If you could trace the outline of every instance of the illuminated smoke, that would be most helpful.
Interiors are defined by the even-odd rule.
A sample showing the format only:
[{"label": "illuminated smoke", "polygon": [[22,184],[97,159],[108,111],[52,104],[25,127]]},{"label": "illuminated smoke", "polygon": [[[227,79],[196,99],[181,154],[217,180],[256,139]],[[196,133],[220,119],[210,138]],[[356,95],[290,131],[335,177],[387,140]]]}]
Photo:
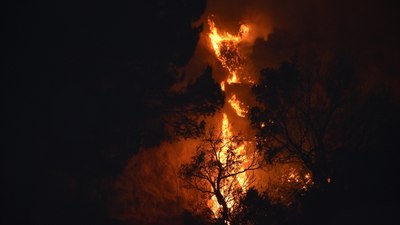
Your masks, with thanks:
[{"label": "illuminated smoke", "polygon": [[202,196],[196,191],[184,188],[182,182],[178,177],[178,173],[181,163],[188,161],[193,153],[197,144],[194,140],[175,143],[163,143],[160,147],[149,149],[143,149],[131,159],[121,176],[116,180],[115,185],[116,195],[110,207],[111,214],[118,218],[119,220],[134,224],[141,224],[145,225],[158,224],[183,224],[182,217],[183,209],[194,211],[200,207]]}]

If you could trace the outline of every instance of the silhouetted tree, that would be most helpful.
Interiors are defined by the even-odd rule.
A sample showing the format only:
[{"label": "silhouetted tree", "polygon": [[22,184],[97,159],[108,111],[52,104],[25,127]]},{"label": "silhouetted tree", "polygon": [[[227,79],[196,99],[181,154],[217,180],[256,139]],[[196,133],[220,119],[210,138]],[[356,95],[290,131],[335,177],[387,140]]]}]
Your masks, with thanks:
[{"label": "silhouetted tree", "polygon": [[203,74],[193,83],[189,85],[185,90],[179,93],[173,93],[165,101],[163,118],[171,133],[177,137],[190,138],[194,138],[199,137],[204,134],[205,128],[205,123],[204,118],[208,116],[214,115],[214,113],[221,109],[224,104],[224,93],[220,88],[219,84],[212,78],[212,71],[211,67],[207,67]]},{"label": "silhouetted tree", "polygon": [[237,208],[236,209],[232,221],[232,225],[260,225],[279,224],[288,219],[288,207],[281,205],[277,203],[272,203],[266,193],[259,193],[256,189],[252,188],[246,192],[246,194],[242,195]]},{"label": "silhouetted tree", "polygon": [[312,172],[315,183],[320,187],[330,182],[331,170],[329,163],[329,157],[335,150],[343,148],[346,143],[343,131],[345,113],[349,110],[348,104],[351,100],[349,92],[354,74],[350,65],[343,60],[338,60],[330,67],[323,68],[326,73],[322,73],[322,68],[314,68],[301,71],[300,67],[295,58],[290,61],[283,62],[278,69],[268,68],[261,71],[259,82],[254,86],[253,90],[259,105],[252,108],[250,114],[252,125],[257,131],[257,147],[266,151],[268,161],[279,162],[300,161]]},{"label": "silhouetted tree", "polygon": [[[260,168],[261,164],[256,150],[247,154],[237,152],[236,149],[245,142],[241,136],[235,136],[224,138],[221,135],[217,136],[211,132],[203,140],[201,144],[197,146],[196,153],[190,162],[181,166],[180,172],[180,176],[185,182],[188,188],[193,188],[209,196],[215,196],[221,208],[221,218],[224,224],[231,219],[231,209],[234,208],[243,193],[243,185],[250,186],[252,181],[252,175],[246,172],[250,172]],[[239,176],[246,173],[247,179],[239,181]]]}]

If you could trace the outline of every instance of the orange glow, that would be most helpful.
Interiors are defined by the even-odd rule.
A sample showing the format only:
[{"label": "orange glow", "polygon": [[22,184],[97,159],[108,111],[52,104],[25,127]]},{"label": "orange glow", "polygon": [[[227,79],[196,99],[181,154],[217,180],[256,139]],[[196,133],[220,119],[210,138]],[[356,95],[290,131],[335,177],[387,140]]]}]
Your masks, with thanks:
[{"label": "orange glow", "polygon": [[[210,29],[209,36],[212,48],[218,60],[221,64],[228,72],[228,78],[220,83],[221,90],[226,91],[226,85],[241,83],[238,76],[243,69],[243,61],[244,59],[239,50],[239,44],[242,40],[242,37],[249,32],[249,27],[245,25],[241,25],[240,29],[237,35],[232,35],[226,32],[221,34],[216,27],[214,22],[210,18],[208,22]],[[221,124],[222,137],[225,143],[222,144],[227,144],[228,138],[233,135],[232,129],[228,117],[224,112]],[[242,103],[237,99],[234,93],[228,101],[238,116],[245,117],[247,110],[242,107]],[[216,218],[221,207],[218,202],[216,196],[213,196],[209,202],[209,206]],[[246,184],[247,178],[246,173],[241,173],[236,178],[239,184],[245,192],[248,188]],[[222,187],[222,193],[224,196],[229,209],[231,209],[235,202],[232,196],[227,196],[227,187]],[[236,153],[240,155],[245,155],[245,144],[242,144],[235,149]],[[222,149],[221,160],[223,164],[226,161],[227,149]],[[232,177],[231,179],[236,179]]]},{"label": "orange glow", "polygon": [[247,115],[248,110],[243,108],[241,105],[244,103],[242,103],[238,100],[237,99],[235,94],[233,94],[231,98],[228,101],[232,107],[235,111],[237,115],[241,117],[245,117],[246,113]]},{"label": "orange glow", "polygon": [[230,129],[231,128],[229,122],[229,121],[226,114],[224,113],[223,112],[222,128],[222,134],[224,139],[226,139],[230,136],[232,136],[232,133]]},{"label": "orange glow", "polygon": [[[248,111],[248,106],[237,98],[237,93],[235,93],[235,85],[242,84],[252,85],[256,83],[247,76],[244,70],[245,57],[240,53],[240,44],[250,31],[250,27],[244,24],[240,26],[240,28],[237,34],[233,35],[227,32],[220,32],[212,19],[208,19],[208,23],[210,30],[208,36],[211,44],[210,48],[214,53],[221,66],[229,73],[226,79],[220,82],[221,91],[227,92],[227,96],[231,96],[227,101],[239,118],[246,118]],[[295,184],[301,189],[306,190],[313,184],[311,173],[302,173],[291,168],[288,172],[284,180],[285,182]],[[229,121],[228,115],[226,112],[227,108],[224,108],[222,113],[221,130],[224,144],[227,144],[228,138],[233,135],[232,127]],[[241,173],[235,178],[229,178],[232,179],[237,179],[240,186],[245,192],[249,189],[248,182],[248,177],[246,173]],[[222,207],[218,202],[215,195],[209,200],[208,205],[217,218],[218,214]],[[236,200],[229,196],[227,187],[222,187],[221,193],[224,197],[229,209],[232,208]],[[248,163],[249,158],[246,157],[246,146],[251,143],[246,143],[239,146],[235,149],[235,153],[245,157],[244,164]],[[226,162],[227,154],[227,149],[222,149],[221,154],[221,163]],[[268,126],[264,122],[259,125],[262,127]],[[238,169],[243,169],[244,165],[243,166]]]},{"label": "orange glow", "polygon": [[[227,146],[229,137],[233,135],[227,114],[223,113],[221,128],[222,133],[223,145]],[[233,179],[237,179],[238,182],[243,191],[247,191],[247,177],[246,173],[242,173],[234,177],[228,177],[228,183],[233,182]],[[208,205],[214,214],[217,218],[219,210],[223,207],[219,204],[215,194],[208,203]],[[223,186],[221,192],[225,198],[228,208],[231,209],[235,203],[235,199],[232,198],[232,196],[228,196],[228,187]],[[226,163],[228,146],[222,149],[220,159],[222,164]],[[237,147],[234,151],[239,155],[245,155],[245,144],[241,144],[241,145]],[[239,171],[245,169],[242,167],[237,169]],[[236,171],[231,171],[234,172]]]},{"label": "orange glow", "polygon": [[236,72],[232,72],[231,76],[229,77],[228,78],[226,81],[228,84],[236,83],[240,83],[238,78],[236,74]]},{"label": "orange glow", "polygon": [[225,91],[225,82],[224,81],[220,83],[221,90],[224,91]]},{"label": "orange glow", "polygon": [[240,29],[237,35],[233,35],[226,32],[224,34],[220,34],[213,21],[209,18],[208,23],[210,28],[210,32],[209,36],[211,43],[213,49],[216,56],[224,68],[228,70],[229,76],[226,81],[228,84],[235,83],[240,83],[238,77],[238,72],[242,69],[244,59],[239,50],[239,44],[244,36],[248,33],[250,28],[245,25],[241,25]]},{"label": "orange glow", "polygon": [[312,179],[312,176],[310,172],[303,173],[303,174],[294,168],[290,168],[289,171],[289,172],[286,177],[286,182],[289,183],[294,183],[298,185],[299,185],[299,189],[301,189],[305,191],[307,191],[314,183]]}]

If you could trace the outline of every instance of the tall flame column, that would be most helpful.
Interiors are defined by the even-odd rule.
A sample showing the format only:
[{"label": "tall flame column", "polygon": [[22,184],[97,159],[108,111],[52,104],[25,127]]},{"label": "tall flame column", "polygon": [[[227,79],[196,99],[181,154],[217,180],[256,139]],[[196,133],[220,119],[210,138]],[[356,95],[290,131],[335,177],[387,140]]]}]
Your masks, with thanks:
[{"label": "tall flame column", "polygon": [[[237,84],[241,83],[240,77],[239,77],[243,69],[243,58],[240,53],[238,45],[242,40],[243,36],[248,33],[249,29],[246,25],[241,25],[238,35],[232,35],[228,33],[220,34],[213,21],[209,18],[208,22],[210,29],[209,38],[214,52],[218,60],[221,64],[223,68],[227,70],[228,76],[225,80],[220,83],[222,91],[226,91],[226,85]],[[237,96],[234,92],[230,93],[230,97],[227,101],[232,109],[234,110],[237,116],[244,118],[248,110],[243,105],[237,98]],[[222,137],[226,141],[233,133],[226,109],[223,109],[221,125]],[[217,217],[220,206],[215,195],[209,202],[209,206]],[[237,178],[240,185],[243,190],[247,190],[247,177],[246,173],[241,173]],[[243,144],[234,149],[238,155],[245,155],[245,145]],[[231,196],[225,196],[229,208],[231,208],[234,203]],[[224,186],[221,193],[227,195],[226,191]]]}]

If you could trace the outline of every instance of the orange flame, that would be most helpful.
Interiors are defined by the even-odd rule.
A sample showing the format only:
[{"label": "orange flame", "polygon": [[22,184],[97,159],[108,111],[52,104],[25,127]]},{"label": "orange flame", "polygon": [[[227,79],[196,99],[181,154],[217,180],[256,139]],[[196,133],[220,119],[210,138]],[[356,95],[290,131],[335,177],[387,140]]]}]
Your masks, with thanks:
[{"label": "orange flame", "polygon": [[241,117],[245,117],[246,113],[247,115],[248,110],[241,107],[242,103],[238,100],[237,99],[235,94],[233,94],[231,98],[228,101],[232,107],[235,111],[237,115]]},{"label": "orange flame", "polygon": [[[244,35],[248,34],[250,28],[247,25],[243,24],[240,27],[239,33],[236,35],[232,35],[228,33],[220,34],[213,21],[210,18],[208,21],[210,28],[210,32],[209,37],[214,51],[216,56],[221,63],[224,68],[228,70],[229,74],[228,78],[224,81],[221,82],[221,90],[225,91],[225,83],[229,84],[238,83],[242,83],[239,79],[238,74],[243,68],[243,63],[244,57],[240,53],[239,49],[239,45]],[[245,117],[247,110],[241,107],[242,104],[236,99],[236,95],[232,95],[228,102],[232,107],[235,111],[237,115],[241,117]],[[245,80],[251,83],[251,80]]]},{"label": "orange flame", "polygon": [[223,67],[229,71],[229,78],[225,81],[229,84],[234,83],[239,83],[238,75],[237,73],[242,69],[243,63],[243,58],[239,51],[239,44],[242,40],[243,36],[249,32],[249,27],[243,24],[240,28],[238,35],[232,35],[226,32],[224,34],[220,34],[217,29],[214,22],[209,18],[208,23],[210,28],[210,32],[209,37],[214,51],[218,59],[221,63]]},{"label": "orange flame", "polygon": [[[228,77],[220,83],[221,90],[228,91],[231,97],[227,101],[232,108],[239,117],[245,118],[248,111],[248,106],[245,105],[237,99],[237,94],[231,89],[227,89],[227,86],[241,83],[254,84],[254,81],[244,75],[244,68],[243,68],[245,59],[240,50],[240,44],[244,39],[250,30],[250,27],[244,24],[240,26],[239,32],[235,35],[233,35],[227,32],[223,33],[219,32],[213,20],[208,19],[208,23],[210,28],[209,38],[211,43],[211,47],[222,67],[228,71]],[[291,168],[288,172],[285,182],[299,184],[296,186],[303,185],[299,188],[306,190],[313,184],[311,173],[302,173]],[[223,112],[221,127],[223,139],[227,141],[229,137],[233,134],[232,129],[227,114]],[[221,208],[218,202],[216,196],[213,196],[208,203],[216,218]],[[241,188],[245,191],[249,188],[247,182],[248,178],[246,173],[241,173],[236,178]],[[234,205],[235,200],[228,196],[227,188],[223,186],[221,192],[224,196],[229,209]],[[246,157],[246,153],[245,144],[243,144],[235,149],[235,153]],[[226,150],[223,150],[221,156],[222,161],[226,160]],[[262,122],[261,127],[265,127],[267,125]]]},{"label": "orange flame", "polygon": [[[221,64],[229,73],[228,78],[220,83],[221,90],[226,91],[226,84],[240,83],[238,75],[242,69],[243,63],[243,58],[239,51],[239,44],[241,41],[243,36],[249,32],[249,27],[243,25],[240,27],[239,34],[235,36],[228,33],[220,34],[213,21],[210,18],[208,21],[210,28],[209,36],[213,50],[218,60]],[[222,124],[221,122],[222,137],[225,142],[229,140],[227,139],[233,134],[227,114],[223,112]],[[242,103],[238,101],[234,93],[228,101],[238,116],[245,117],[247,110],[241,107]],[[209,206],[216,218],[221,207],[218,202],[216,196],[213,196],[209,202]],[[247,190],[247,177],[246,173],[241,173],[236,178],[239,184],[243,190]],[[221,193],[225,196],[228,208],[232,208],[234,201],[227,193],[227,187],[222,187]],[[245,155],[245,145],[243,144],[235,148],[236,154]],[[222,161],[226,160],[227,149],[223,149],[221,156]],[[228,143],[224,143],[225,146]]]},{"label": "orange flame", "polygon": [[299,189],[306,191],[314,184],[314,181],[312,180],[312,176],[311,172],[307,172],[303,173],[300,172],[294,168],[290,168],[288,173],[285,178],[287,183],[293,183],[299,186]]},{"label": "orange flame", "polygon": [[225,91],[225,83],[223,80],[220,84],[221,90],[224,91]]},{"label": "orange flame", "polygon": [[[223,113],[222,123],[221,127],[222,129],[222,133],[223,145],[226,146],[228,145],[227,141],[232,135],[231,126],[228,119],[227,114]],[[233,182],[233,179],[237,179],[238,182],[241,188],[245,191],[247,190],[247,177],[246,173],[239,173],[235,178],[231,177],[227,178],[229,183]],[[223,207],[219,204],[215,194],[208,203],[208,205],[214,214],[217,218],[219,210]],[[225,200],[229,209],[233,207],[235,199],[232,198],[232,196],[228,196],[228,187],[222,187],[221,193],[225,198]],[[223,164],[226,162],[227,157],[227,153],[228,147],[222,148],[220,159]],[[237,147],[234,151],[239,155],[245,155],[245,144],[241,144],[241,145]],[[238,171],[244,169],[244,167],[238,168]]]},{"label": "orange flame", "polygon": [[228,84],[236,83],[240,83],[236,74],[236,72],[232,72],[231,75],[226,81]]}]

